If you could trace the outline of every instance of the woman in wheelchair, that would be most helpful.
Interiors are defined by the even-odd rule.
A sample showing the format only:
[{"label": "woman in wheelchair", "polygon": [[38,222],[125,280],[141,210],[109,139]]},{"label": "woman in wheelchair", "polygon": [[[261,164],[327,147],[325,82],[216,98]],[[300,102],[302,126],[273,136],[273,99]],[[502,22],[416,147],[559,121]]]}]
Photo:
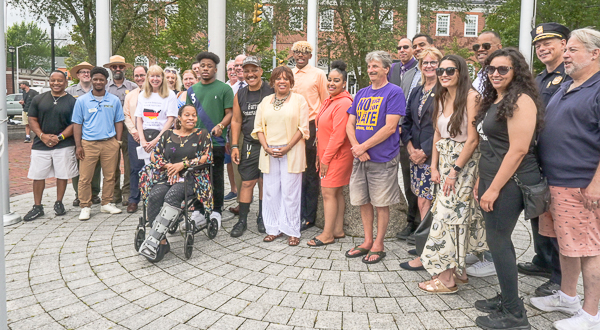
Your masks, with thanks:
[{"label": "woman in wheelchair", "polygon": [[199,170],[192,173],[193,180],[185,180],[184,174],[188,168],[207,163],[212,163],[212,147],[210,133],[205,129],[195,128],[197,120],[196,109],[191,104],[179,108],[175,129],[164,132],[151,155],[151,163],[144,168],[140,177],[140,187],[143,199],[146,204],[146,215],[151,228],[149,234],[140,247],[139,253],[152,262],[157,262],[163,259],[164,255],[170,251],[170,246],[166,238],[166,234],[172,223],[178,219],[182,211],[182,203],[185,199],[185,187],[187,183],[187,197],[191,199],[195,197],[202,202],[205,209],[210,213],[212,209],[212,190],[208,170]]}]

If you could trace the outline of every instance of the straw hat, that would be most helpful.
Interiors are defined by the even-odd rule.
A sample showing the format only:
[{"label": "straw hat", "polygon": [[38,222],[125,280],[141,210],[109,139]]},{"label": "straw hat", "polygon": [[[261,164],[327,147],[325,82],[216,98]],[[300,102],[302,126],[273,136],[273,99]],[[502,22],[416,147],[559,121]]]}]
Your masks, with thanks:
[{"label": "straw hat", "polygon": [[110,66],[115,65],[125,65],[126,69],[131,68],[133,68],[133,65],[130,64],[125,62],[125,58],[123,56],[117,55],[115,55],[110,57],[109,63],[105,64],[104,67],[106,68],[110,68]]},{"label": "straw hat", "polygon": [[93,65],[85,61],[75,66],[69,71],[72,78],[73,76],[73,78],[77,77],[77,74],[79,70],[84,69],[90,69],[90,70],[94,67]]}]

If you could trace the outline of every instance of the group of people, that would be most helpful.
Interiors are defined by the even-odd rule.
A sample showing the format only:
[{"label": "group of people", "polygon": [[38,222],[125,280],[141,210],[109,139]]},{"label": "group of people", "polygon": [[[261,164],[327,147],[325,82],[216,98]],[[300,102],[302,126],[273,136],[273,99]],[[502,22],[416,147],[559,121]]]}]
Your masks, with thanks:
[{"label": "group of people", "polygon": [[[68,179],[80,176],[77,186],[80,220],[89,220],[94,197],[102,202],[101,212],[120,213],[115,203],[125,198],[126,188],[117,189],[121,150],[125,161],[125,181],[130,186],[127,212],[136,212],[141,193],[148,203],[147,216],[153,230],[144,245],[147,259],[157,262],[170,250],[164,231],[178,217],[185,194],[183,174],[190,166],[213,164],[212,182],[205,172],[197,171],[188,193],[206,201],[202,207],[220,222],[224,198],[224,170],[228,154],[231,160],[232,191],[238,199],[239,218],[229,235],[240,238],[246,230],[254,186],[259,185],[258,231],[267,234],[262,241],[271,242],[284,235],[291,247],[299,244],[302,230],[315,226],[319,189],[323,198],[324,230],[306,243],[310,246],[323,246],[343,237],[345,204],[342,188],[348,184],[351,205],[360,206],[365,242],[345,252],[347,258],[361,258],[363,263],[374,264],[386,258],[384,239],[390,219],[390,207],[401,200],[398,172],[401,168],[408,205],[408,226],[396,235],[412,244],[420,220],[431,214],[428,238],[421,251],[409,250],[416,258],[400,265],[408,271],[427,270],[432,279],[418,284],[419,290],[436,294],[452,294],[471,277],[497,274],[501,293],[491,299],[476,301],[475,308],[490,315],[477,317],[477,325],[485,329],[530,329],[525,307],[518,295],[518,272],[549,277],[549,281],[538,288],[530,303],[540,310],[569,312],[575,316],[554,322],[557,329],[599,329],[600,286],[596,274],[600,268],[600,173],[600,32],[588,28],[571,31],[558,23],[543,23],[531,32],[537,56],[547,68],[535,78],[522,54],[516,48],[503,48],[498,33],[484,31],[472,47],[482,68],[472,82],[466,60],[454,54],[443,55],[429,35],[421,34],[398,41],[398,63],[385,51],[371,51],[365,58],[370,85],[352,96],[346,91],[347,73],[344,61],[334,61],[329,75],[309,64],[313,46],[302,40],[292,46],[295,68],[275,67],[268,82],[263,80],[260,59],[242,54],[228,64],[229,83],[215,79],[219,57],[211,52],[199,53],[191,70],[183,72],[183,82],[158,66],[133,68],[134,83],[124,78],[123,72],[130,67],[120,55],[111,57],[112,81],[104,68],[83,63],[72,69],[81,82],[65,91],[67,81],[62,71],[51,72],[51,91],[32,98],[28,118],[35,135],[29,177],[34,180],[35,205],[25,218],[30,221],[43,214],[41,200],[45,178],[56,177],[58,189],[55,214],[65,214],[62,200]],[[517,264],[511,235],[526,204],[520,186],[537,184],[547,179],[552,196],[550,211],[531,221],[536,255],[532,262]],[[583,271],[585,300],[582,308],[576,282]],[[101,201],[99,195],[99,163],[104,177]],[[203,212],[194,212],[194,221],[205,221]],[[374,235],[375,212],[378,235]]]}]

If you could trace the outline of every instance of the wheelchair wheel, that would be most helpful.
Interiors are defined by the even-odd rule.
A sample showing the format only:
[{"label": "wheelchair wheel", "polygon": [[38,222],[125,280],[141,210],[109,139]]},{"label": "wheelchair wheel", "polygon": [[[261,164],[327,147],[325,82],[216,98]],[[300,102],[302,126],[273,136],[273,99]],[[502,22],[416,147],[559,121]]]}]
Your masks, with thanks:
[{"label": "wheelchair wheel", "polygon": [[139,251],[140,247],[145,240],[145,229],[138,227],[136,230],[134,241],[134,246],[136,251]]},{"label": "wheelchair wheel", "polygon": [[191,257],[193,251],[194,237],[192,234],[187,234],[186,237],[184,247],[184,254],[187,260],[188,259]]},{"label": "wheelchair wheel", "polygon": [[207,230],[207,234],[210,239],[214,239],[216,237],[218,230],[218,223],[216,219],[210,219],[208,225]]}]

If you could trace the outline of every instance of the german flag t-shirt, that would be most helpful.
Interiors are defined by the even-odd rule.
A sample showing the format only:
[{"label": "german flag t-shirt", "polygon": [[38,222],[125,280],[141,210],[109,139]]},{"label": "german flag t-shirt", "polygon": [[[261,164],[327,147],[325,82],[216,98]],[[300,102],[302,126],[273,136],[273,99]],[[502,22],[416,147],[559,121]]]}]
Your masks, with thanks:
[{"label": "german flag t-shirt", "polygon": [[165,98],[160,97],[159,93],[153,93],[146,99],[145,94],[142,90],[139,95],[135,115],[135,117],[139,117],[143,118],[143,129],[162,130],[164,125],[169,117],[177,117],[178,114],[177,101],[175,94],[171,93]]}]

